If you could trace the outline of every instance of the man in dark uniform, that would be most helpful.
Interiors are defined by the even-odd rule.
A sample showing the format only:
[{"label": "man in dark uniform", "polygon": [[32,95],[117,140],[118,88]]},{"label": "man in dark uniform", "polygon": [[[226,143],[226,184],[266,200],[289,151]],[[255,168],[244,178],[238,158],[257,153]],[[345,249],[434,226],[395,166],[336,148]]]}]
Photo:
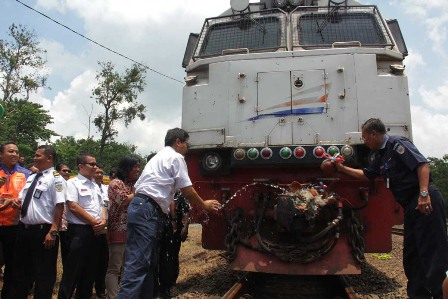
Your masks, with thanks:
[{"label": "man in dark uniform", "polygon": [[448,265],[448,244],[444,211],[444,203],[441,193],[432,182],[428,161],[418,150],[411,141],[404,137],[387,135],[385,127],[381,120],[372,118],[366,121],[362,126],[362,137],[366,146],[373,150],[373,159],[370,165],[362,170],[348,167],[337,161],[336,165],[337,169],[346,174],[366,181],[382,175],[386,182],[386,187],[390,189],[396,199],[404,208],[404,238],[403,259],[404,269],[408,280],[407,291],[410,298],[442,298],[442,285]]}]

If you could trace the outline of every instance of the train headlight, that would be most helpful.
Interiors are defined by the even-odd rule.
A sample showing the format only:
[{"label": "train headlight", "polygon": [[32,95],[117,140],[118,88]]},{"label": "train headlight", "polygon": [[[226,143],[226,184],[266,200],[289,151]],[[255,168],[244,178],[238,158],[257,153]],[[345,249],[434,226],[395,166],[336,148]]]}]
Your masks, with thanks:
[{"label": "train headlight", "polygon": [[249,159],[254,160],[258,158],[259,157],[259,153],[258,149],[254,148],[250,148],[247,152],[247,156]]},{"label": "train headlight", "polygon": [[313,155],[317,158],[322,158],[325,153],[325,149],[321,146],[316,146],[313,151]]},{"label": "train headlight", "polygon": [[281,8],[285,6],[286,6],[287,2],[287,0],[273,0],[273,5],[276,7]]},{"label": "train headlight", "polygon": [[212,153],[208,153],[203,157],[202,162],[203,168],[208,171],[214,171],[218,170],[221,167],[222,163],[222,159],[220,155],[214,152],[210,152]]},{"label": "train headlight", "polygon": [[300,146],[294,149],[294,156],[299,159],[301,159],[305,157],[306,153],[306,152],[305,148],[304,148]]}]

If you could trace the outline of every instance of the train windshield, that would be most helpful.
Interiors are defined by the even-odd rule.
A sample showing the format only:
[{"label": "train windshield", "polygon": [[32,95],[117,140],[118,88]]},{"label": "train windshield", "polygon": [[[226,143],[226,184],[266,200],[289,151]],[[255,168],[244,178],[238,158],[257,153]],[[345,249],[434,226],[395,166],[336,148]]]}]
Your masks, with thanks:
[{"label": "train windshield", "polygon": [[388,40],[385,35],[384,29],[380,25],[377,19],[373,13],[365,12],[343,12],[341,13],[336,11],[327,13],[308,13],[297,16],[297,27],[298,41],[301,46],[331,46],[335,43],[348,42],[359,42],[361,46],[385,46],[389,44]]},{"label": "train windshield", "polygon": [[213,24],[208,28],[207,33],[200,49],[199,57],[218,55],[222,55],[224,50],[245,48],[250,51],[266,49],[272,49],[280,47],[281,41],[281,21],[276,17],[272,17],[254,18],[247,16],[239,20]]}]

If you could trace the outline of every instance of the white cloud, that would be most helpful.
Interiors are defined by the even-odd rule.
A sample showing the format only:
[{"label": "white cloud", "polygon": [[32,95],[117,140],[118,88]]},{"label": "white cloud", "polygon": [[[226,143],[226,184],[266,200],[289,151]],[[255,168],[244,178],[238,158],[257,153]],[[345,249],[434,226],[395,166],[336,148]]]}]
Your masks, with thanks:
[{"label": "white cloud", "polygon": [[448,114],[434,113],[421,106],[412,106],[411,109],[413,129],[413,141],[422,154],[428,156],[441,158],[443,155],[448,154],[448,140],[446,137],[448,130]]},{"label": "white cloud", "polygon": [[448,81],[443,85],[439,86],[434,90],[430,90],[423,86],[419,87],[419,92],[421,95],[425,104],[429,107],[435,110],[442,111],[448,111],[448,98],[447,100],[448,92]]},{"label": "white cloud", "polygon": [[403,1],[395,1],[395,3],[405,10],[405,11],[411,18],[415,18],[417,23],[424,25],[426,29],[428,38],[432,41],[431,47],[432,47],[434,51],[446,57],[444,43],[447,41],[446,36],[448,32],[448,1],[430,0],[423,1],[417,0],[407,0]]}]

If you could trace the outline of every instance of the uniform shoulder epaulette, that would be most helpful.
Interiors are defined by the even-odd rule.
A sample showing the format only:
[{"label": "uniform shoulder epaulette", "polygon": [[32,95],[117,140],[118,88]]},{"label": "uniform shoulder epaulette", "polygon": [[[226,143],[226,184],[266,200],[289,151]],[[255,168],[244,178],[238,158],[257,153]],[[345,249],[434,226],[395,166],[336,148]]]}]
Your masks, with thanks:
[{"label": "uniform shoulder epaulette", "polygon": [[58,171],[54,170],[53,172],[53,176],[55,177],[59,177],[60,175]]}]

